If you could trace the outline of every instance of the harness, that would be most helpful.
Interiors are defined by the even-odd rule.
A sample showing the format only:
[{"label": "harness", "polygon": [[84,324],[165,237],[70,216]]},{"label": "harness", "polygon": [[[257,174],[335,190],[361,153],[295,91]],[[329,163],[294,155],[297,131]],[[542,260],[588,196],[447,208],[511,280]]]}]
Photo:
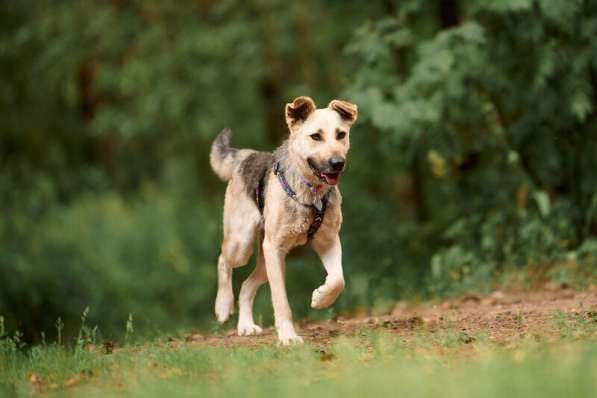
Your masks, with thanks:
[{"label": "harness", "polygon": [[[280,185],[287,195],[296,202],[304,206],[313,208],[314,212],[314,218],[307,232],[307,238],[311,240],[321,226],[323,222],[331,190],[325,193],[321,200],[319,208],[311,204],[306,204],[299,201],[294,191],[290,186],[285,177],[283,172],[280,168],[279,163],[275,163],[273,167],[273,171],[277,178]],[[265,186],[267,174],[267,169],[259,181],[255,194],[256,202],[260,212],[263,213],[265,202]],[[310,188],[311,186],[305,181]]]}]

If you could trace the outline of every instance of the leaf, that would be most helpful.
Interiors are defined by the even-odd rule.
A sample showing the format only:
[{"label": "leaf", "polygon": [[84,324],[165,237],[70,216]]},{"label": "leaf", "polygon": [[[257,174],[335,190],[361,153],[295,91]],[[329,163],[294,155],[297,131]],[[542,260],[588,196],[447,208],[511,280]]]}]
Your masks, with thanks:
[{"label": "leaf", "polygon": [[511,0],[489,1],[481,0],[475,2],[474,8],[478,10],[484,10],[488,11],[501,13],[512,12],[525,11],[531,9],[533,5],[533,0]]},{"label": "leaf", "polygon": [[582,0],[538,0],[538,4],[541,11],[544,15],[561,26],[565,28],[581,9],[582,5]]},{"label": "leaf", "polygon": [[440,152],[434,149],[432,149],[427,152],[427,159],[430,164],[433,175],[439,178],[445,177],[447,174],[446,160],[441,154]]},{"label": "leaf", "polygon": [[548,193],[542,190],[533,192],[533,197],[538,207],[540,213],[543,217],[547,217],[550,213],[551,207],[550,199]]},{"label": "leaf", "polygon": [[587,117],[592,113],[593,105],[591,99],[588,95],[581,91],[576,91],[573,95],[571,99],[570,105],[571,111],[577,118],[581,122],[585,121]]},{"label": "leaf", "polygon": [[432,256],[431,261],[431,269],[432,277],[438,279],[441,277],[442,271],[442,257],[438,254],[436,254]]},{"label": "leaf", "polygon": [[45,389],[45,385],[42,378],[38,375],[34,373],[31,373],[29,377],[30,382],[34,387],[37,392],[43,392]]},{"label": "leaf", "polygon": [[185,337],[185,341],[188,342],[195,342],[204,340],[204,336],[200,334],[200,333],[196,331],[192,331],[189,335]]},{"label": "leaf", "polygon": [[72,376],[64,382],[63,386],[66,388],[70,388],[74,386],[80,381],[80,377],[78,376]]},{"label": "leaf", "polygon": [[587,239],[577,250],[577,254],[580,256],[595,255],[597,256],[597,240],[595,239]]}]

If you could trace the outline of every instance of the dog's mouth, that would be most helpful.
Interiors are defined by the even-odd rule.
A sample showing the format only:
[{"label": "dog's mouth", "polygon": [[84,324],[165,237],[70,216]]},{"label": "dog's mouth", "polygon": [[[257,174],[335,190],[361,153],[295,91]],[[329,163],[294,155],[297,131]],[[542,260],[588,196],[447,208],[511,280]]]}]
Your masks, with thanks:
[{"label": "dog's mouth", "polygon": [[320,169],[311,158],[307,158],[307,162],[312,171],[318,178],[321,182],[330,185],[336,185],[339,183],[341,172],[324,172],[320,170]]},{"label": "dog's mouth", "polygon": [[340,177],[340,173],[338,172],[334,173],[321,173],[321,177],[323,177],[323,178],[328,185],[334,185],[338,184]]}]

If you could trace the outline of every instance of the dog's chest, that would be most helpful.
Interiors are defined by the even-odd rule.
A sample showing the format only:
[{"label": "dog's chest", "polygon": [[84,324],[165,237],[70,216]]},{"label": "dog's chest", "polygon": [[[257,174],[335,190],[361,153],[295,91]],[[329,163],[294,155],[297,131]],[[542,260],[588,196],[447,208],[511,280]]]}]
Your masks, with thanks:
[{"label": "dog's chest", "polygon": [[281,226],[280,237],[284,240],[283,244],[292,247],[305,244],[308,240],[307,234],[314,219],[314,209],[309,207],[301,206],[289,206]]}]

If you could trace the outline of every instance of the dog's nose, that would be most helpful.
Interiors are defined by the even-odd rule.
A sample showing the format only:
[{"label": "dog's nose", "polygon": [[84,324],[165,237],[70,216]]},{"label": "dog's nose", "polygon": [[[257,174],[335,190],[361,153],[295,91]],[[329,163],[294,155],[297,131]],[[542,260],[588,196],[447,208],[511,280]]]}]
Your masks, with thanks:
[{"label": "dog's nose", "polygon": [[345,159],[342,158],[337,156],[335,156],[330,158],[328,162],[333,171],[341,171],[343,168],[345,164]]}]

